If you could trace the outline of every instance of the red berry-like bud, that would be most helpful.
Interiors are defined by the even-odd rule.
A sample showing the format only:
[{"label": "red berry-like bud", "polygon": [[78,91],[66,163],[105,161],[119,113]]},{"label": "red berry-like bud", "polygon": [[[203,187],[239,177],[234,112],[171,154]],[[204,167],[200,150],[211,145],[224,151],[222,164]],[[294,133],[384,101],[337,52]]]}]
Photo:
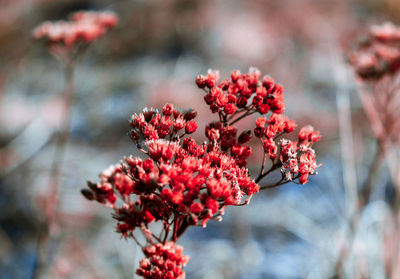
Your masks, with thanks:
[{"label": "red berry-like bud", "polygon": [[169,116],[173,113],[174,109],[174,106],[171,104],[165,104],[163,108],[163,113],[165,116]]},{"label": "red berry-like bud", "polygon": [[225,80],[223,81],[217,86],[223,90],[227,90],[229,88],[230,82],[229,80]]},{"label": "red berry-like bud", "polygon": [[299,181],[301,184],[305,184],[308,183],[308,174],[306,173],[307,174],[302,174],[299,179]]},{"label": "red berry-like bud", "polygon": [[171,200],[172,196],[172,190],[168,188],[164,188],[161,193],[161,197],[166,200]]},{"label": "red berry-like bud", "polygon": [[155,219],[155,218],[150,212],[146,210],[145,212],[144,210],[143,218],[146,223],[150,223],[154,221]]},{"label": "red berry-like bud", "polygon": [[267,121],[266,117],[258,117],[256,120],[256,126],[258,127],[262,127],[264,128]]},{"label": "red berry-like bud", "polygon": [[87,189],[82,189],[81,192],[84,197],[88,200],[90,200],[90,201],[95,199],[95,196],[93,192]]},{"label": "red berry-like bud", "polygon": [[242,75],[239,70],[235,70],[231,72],[231,80],[235,83],[238,79],[242,77]]},{"label": "red berry-like bud", "polygon": [[231,103],[227,103],[229,104],[225,105],[224,110],[225,113],[228,114],[232,114],[236,112],[236,108],[235,104]]},{"label": "red berry-like bud", "polygon": [[259,138],[263,137],[265,129],[264,127],[256,127],[254,130],[254,132],[255,136]]},{"label": "red berry-like bud", "polygon": [[285,104],[283,99],[279,98],[280,99],[275,99],[273,103],[271,105],[271,109],[272,109],[274,113],[280,114],[284,112],[285,108]]},{"label": "red berry-like bud", "polygon": [[211,104],[210,108],[213,114],[214,113],[215,113],[219,111],[219,106],[217,104],[213,103],[214,104]]},{"label": "red berry-like bud", "polygon": [[183,128],[185,124],[186,121],[184,119],[182,115],[181,115],[177,117],[174,122],[173,127],[174,131],[176,132]]},{"label": "red berry-like bud", "polygon": [[275,136],[277,132],[277,126],[273,125],[268,125],[266,130],[265,131],[265,135],[267,138],[271,138],[275,137]]},{"label": "red berry-like bud", "polygon": [[173,116],[176,120],[181,114],[177,109],[174,109],[173,112]]},{"label": "red berry-like bud", "polygon": [[295,121],[291,120],[289,120],[285,122],[285,126],[284,130],[286,133],[290,133],[295,130],[296,125]]},{"label": "red berry-like bud", "polygon": [[195,213],[193,214],[198,214],[202,212],[204,208],[204,206],[200,203],[193,203],[190,207],[191,212]]},{"label": "red berry-like bud", "polygon": [[215,98],[211,95],[213,94],[208,93],[210,94],[205,95],[204,98],[205,101],[207,105],[210,105],[214,102]]},{"label": "red berry-like bud", "polygon": [[299,132],[299,139],[300,141],[304,141],[308,139],[310,134],[313,132],[314,132],[314,128],[311,126],[310,125],[303,127]]},{"label": "red berry-like bud", "polygon": [[217,97],[216,102],[216,104],[221,107],[224,107],[228,102],[228,98],[225,94],[221,94]]},{"label": "red berry-like bud", "polygon": [[228,87],[227,92],[230,94],[235,95],[240,91],[237,85],[238,84],[232,84]]},{"label": "red berry-like bud", "polygon": [[267,153],[270,159],[275,159],[277,156],[277,147],[275,143],[272,139],[268,138],[263,140],[263,146],[265,153]]},{"label": "red berry-like bud", "polygon": [[206,81],[204,76],[202,75],[200,75],[196,77],[196,83],[199,88],[205,88],[206,84]]},{"label": "red berry-like bud", "polygon": [[245,131],[244,131],[239,135],[238,139],[238,143],[240,144],[243,144],[247,142],[251,139],[251,131],[249,130]]},{"label": "red berry-like bud", "polygon": [[232,104],[236,103],[237,97],[236,96],[232,94],[228,94],[228,103],[234,103]]},{"label": "red berry-like bud", "polygon": [[209,70],[207,76],[205,78],[206,86],[210,88],[211,88],[215,87],[219,78],[219,71],[215,71]]},{"label": "red berry-like bud", "polygon": [[136,143],[139,139],[140,138],[139,133],[135,130],[130,130],[128,134],[131,140]]},{"label": "red berry-like bud", "polygon": [[249,100],[245,97],[240,97],[242,98],[239,98],[237,102],[237,106],[240,108],[243,108],[247,106],[247,100]]},{"label": "red berry-like bud", "polygon": [[187,134],[190,134],[196,131],[198,127],[198,125],[196,121],[192,120],[188,122],[187,122],[185,126],[185,130]]},{"label": "red berry-like bud", "polygon": [[251,94],[252,96],[253,90],[247,86],[244,86],[241,92],[241,95],[247,98],[250,98]]},{"label": "red berry-like bud", "polygon": [[237,156],[235,157],[239,157],[242,154],[243,150],[242,146],[237,144],[236,144],[231,147],[231,151],[232,155]]},{"label": "red berry-like bud", "polygon": [[242,158],[248,158],[252,153],[252,148],[249,146],[245,146],[245,147],[242,154]]},{"label": "red berry-like bud", "polygon": [[151,264],[149,260],[145,258],[146,259],[142,259],[140,262],[140,267],[144,269],[149,270],[151,268]]},{"label": "red berry-like bud", "polygon": [[154,165],[153,160],[149,159],[147,159],[143,161],[143,169],[147,172],[151,171],[153,169]]},{"label": "red berry-like bud", "polygon": [[223,94],[223,92],[221,88],[217,87],[213,88],[212,88],[210,92],[211,95],[214,100],[218,98],[219,98],[219,96]]},{"label": "red berry-like bud", "polygon": [[255,107],[259,107],[263,102],[263,98],[261,96],[257,95],[253,98],[252,102]]},{"label": "red berry-like bud", "polygon": [[206,135],[209,140],[212,141],[218,140],[220,137],[220,135],[219,130],[215,129],[216,128],[212,128],[210,129],[206,129]]},{"label": "red berry-like bud", "polygon": [[150,122],[154,127],[158,127],[160,123],[161,117],[161,115],[159,114],[155,114],[152,118]]},{"label": "red berry-like bud", "polygon": [[312,132],[309,136],[309,140],[312,142],[316,142],[320,140],[321,138],[321,136],[319,132],[317,131]]},{"label": "red berry-like bud", "polygon": [[283,85],[279,84],[281,83],[276,83],[272,89],[272,94],[276,95],[277,96],[282,95],[284,89]]},{"label": "red berry-like bud", "polygon": [[260,96],[261,98],[265,98],[267,96],[268,92],[268,90],[264,87],[257,87],[256,90],[256,95]]},{"label": "red berry-like bud", "polygon": [[263,85],[265,88],[265,89],[269,90],[274,84],[274,79],[272,77],[268,76],[264,76],[262,81]]},{"label": "red berry-like bud", "polygon": [[158,111],[152,108],[148,109],[147,107],[145,108],[144,108],[142,113],[143,113],[144,118],[146,122],[150,122],[150,121],[154,114],[158,112]]},{"label": "red berry-like bud", "polygon": [[184,114],[184,119],[187,121],[189,121],[193,119],[197,116],[197,112],[196,111],[191,109],[191,110],[186,111]]},{"label": "red berry-like bud", "polygon": [[219,206],[218,202],[210,197],[206,200],[206,207],[210,210],[212,214],[215,214],[218,210]]},{"label": "red berry-like bud", "polygon": [[237,92],[242,91],[247,85],[248,84],[244,81],[245,80],[239,79],[235,85],[233,86],[237,88]]},{"label": "red berry-like bud", "polygon": [[268,104],[262,104],[258,107],[258,111],[262,114],[265,114],[269,112],[270,108]]}]

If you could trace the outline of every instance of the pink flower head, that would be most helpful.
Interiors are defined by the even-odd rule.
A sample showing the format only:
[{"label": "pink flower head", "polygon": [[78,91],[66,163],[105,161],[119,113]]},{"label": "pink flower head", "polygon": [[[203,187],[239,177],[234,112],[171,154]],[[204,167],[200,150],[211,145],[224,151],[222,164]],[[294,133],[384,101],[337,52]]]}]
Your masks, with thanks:
[{"label": "pink flower head", "polygon": [[88,44],[102,36],[111,28],[117,24],[118,20],[117,16],[111,12],[90,12],[82,11],[73,14],[70,21],[62,21],[52,22],[46,21],[33,30],[33,38],[38,39],[45,39],[52,45],[60,44],[69,48],[74,46],[79,43]]},{"label": "pink flower head", "polygon": [[381,25],[375,25],[370,28],[367,38],[357,45],[354,50],[349,53],[349,61],[352,66],[359,77],[365,80],[378,80],[387,75],[392,75],[400,69],[400,28],[392,23],[385,23]]}]

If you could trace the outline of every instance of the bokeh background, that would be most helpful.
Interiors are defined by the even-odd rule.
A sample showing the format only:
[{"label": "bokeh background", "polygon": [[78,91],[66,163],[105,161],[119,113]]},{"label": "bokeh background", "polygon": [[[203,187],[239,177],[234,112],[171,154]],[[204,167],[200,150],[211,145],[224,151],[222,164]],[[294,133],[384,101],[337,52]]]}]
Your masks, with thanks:
[{"label": "bokeh background", "polygon": [[[38,253],[38,239],[43,221],[43,206],[49,192],[49,175],[56,143],[55,138],[63,108],[63,66],[49,54],[44,45],[31,39],[31,31],[43,21],[65,19],[69,13],[79,10],[113,10],[121,18],[118,26],[91,46],[84,60],[76,69],[76,87],[72,111],[71,134],[62,168],[61,189],[57,204],[57,224],[49,248],[50,257],[43,278],[135,278],[134,271],[141,256],[133,241],[121,240],[114,230],[115,222],[107,209],[82,197],[80,191],[88,179],[95,180],[102,169],[137,151],[125,133],[129,130],[128,118],[146,106],[160,108],[167,101],[184,108],[189,107],[198,110],[201,127],[214,118],[202,101],[203,93],[195,87],[194,78],[210,69],[219,69],[225,77],[235,68],[245,72],[252,65],[284,85],[287,104],[287,114],[295,119],[299,126],[310,123],[322,132],[324,138],[316,147],[322,167],[318,176],[312,177],[310,183],[304,186],[289,184],[256,195],[248,207],[229,208],[222,223],[209,222],[207,229],[192,227],[180,240],[191,259],[186,269],[187,278],[333,278],[341,241],[345,238],[346,216],[352,191],[365,179],[372,156],[372,134],[358,98],[353,74],[346,63],[346,52],[352,47],[355,37],[362,35],[370,24],[399,20],[400,2],[396,0],[256,0],[252,1],[226,0],[162,0],[87,1],[81,0],[0,0],[0,278],[31,278]],[[385,219],[378,201],[376,207],[364,220],[366,245],[364,266],[369,266],[374,278],[385,278],[382,269],[382,227]],[[393,193],[390,177],[383,167],[376,196],[388,200]],[[256,170],[260,159],[255,156],[250,165],[251,171]],[[197,139],[205,139],[201,129]]]}]

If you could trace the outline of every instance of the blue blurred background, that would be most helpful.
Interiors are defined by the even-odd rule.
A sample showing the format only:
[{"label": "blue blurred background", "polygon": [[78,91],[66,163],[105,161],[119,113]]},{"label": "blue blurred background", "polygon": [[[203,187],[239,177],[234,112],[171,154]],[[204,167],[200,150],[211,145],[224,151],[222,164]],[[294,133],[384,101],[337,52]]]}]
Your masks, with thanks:
[{"label": "blue blurred background", "polygon": [[[80,193],[87,179],[95,180],[100,171],[129,154],[137,154],[134,146],[126,135],[130,115],[146,106],[161,107],[166,102],[198,110],[201,127],[214,118],[202,101],[203,93],[195,87],[194,78],[209,68],[218,69],[227,77],[232,69],[246,71],[252,65],[284,85],[287,104],[287,114],[295,119],[299,126],[309,123],[322,132],[323,138],[316,148],[322,167],[318,176],[311,177],[311,182],[304,186],[290,184],[256,195],[249,206],[228,209],[222,223],[209,222],[207,229],[191,227],[180,241],[191,259],[186,268],[187,278],[335,278],[335,265],[338,261],[340,244],[346,239],[347,217],[352,192],[365,178],[372,148],[370,130],[356,93],[354,78],[346,63],[345,55],[356,36],[363,33],[368,25],[398,18],[400,3],[395,0],[307,0],[255,1],[225,0],[212,1],[168,0],[83,1],[73,0],[1,0],[0,16],[0,278],[31,278],[38,252],[38,239],[43,218],[43,205],[49,191],[49,174],[56,143],[55,134],[60,124],[57,120],[62,110],[63,67],[47,51],[44,45],[31,40],[31,31],[43,21],[65,19],[70,12],[83,9],[115,11],[121,19],[118,26],[91,46],[84,60],[77,66],[75,98],[71,113],[71,133],[62,170],[60,193],[57,204],[57,223],[49,249],[49,262],[41,278],[133,278],[141,253],[132,241],[120,240],[114,229],[115,223],[107,209],[85,200]],[[391,196],[392,186],[389,176],[384,169],[375,196],[383,198],[372,207],[365,218],[365,228],[360,233],[360,243],[367,260],[363,264],[369,267],[370,277],[359,277],[358,266],[349,267],[348,278],[385,278],[382,269],[382,226],[386,223],[384,200]],[[249,170],[255,171],[260,160],[255,155]],[[198,132],[199,139],[204,139],[203,132]],[[252,124],[250,120],[241,127]]]}]

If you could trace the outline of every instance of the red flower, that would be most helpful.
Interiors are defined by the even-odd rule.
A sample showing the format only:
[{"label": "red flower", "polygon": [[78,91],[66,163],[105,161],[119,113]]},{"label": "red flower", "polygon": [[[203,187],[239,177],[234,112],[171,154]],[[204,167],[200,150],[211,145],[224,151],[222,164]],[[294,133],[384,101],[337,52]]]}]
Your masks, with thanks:
[{"label": "red flower", "polygon": [[188,263],[189,257],[182,254],[183,248],[171,241],[164,244],[159,243],[155,245],[147,246],[143,248],[143,253],[145,254],[146,258],[140,261],[140,266],[137,270],[136,273],[144,278],[150,278],[148,279],[159,278],[174,279],[176,278],[181,279],[185,279],[185,273],[182,268]]},{"label": "red flower", "polygon": [[190,206],[190,210],[195,214],[198,214],[202,212],[204,208],[204,206],[200,203],[194,203]]},{"label": "red flower", "polygon": [[73,14],[70,21],[48,22],[44,22],[33,31],[33,37],[36,39],[47,39],[51,45],[61,44],[69,48],[74,46],[79,43],[89,44],[106,33],[108,29],[113,27],[118,23],[118,18],[113,12],[90,12],[82,11]]},{"label": "red flower", "polygon": [[[261,189],[258,182],[270,172],[264,170],[268,157],[272,162],[271,170],[280,169],[283,178],[278,184],[297,179],[300,184],[307,184],[309,175],[315,174],[317,168],[315,152],[310,146],[320,139],[320,134],[309,125],[301,129],[298,142],[278,138],[293,131],[296,125],[294,121],[281,114],[284,110],[283,87],[268,76],[260,80],[260,71],[253,69],[243,75],[238,71],[231,72],[231,78],[218,83],[219,71],[209,71],[207,75],[195,78],[197,85],[207,91],[205,102],[209,105],[212,112],[218,112],[219,121],[209,123],[206,127],[205,133],[209,141],[200,144],[187,135],[197,131],[198,125],[194,119],[198,113],[192,110],[181,113],[170,104],[164,106],[161,114],[155,108],[145,109],[141,113],[133,115],[130,122],[131,130],[130,134],[140,151],[146,154],[147,159],[128,157],[119,166],[111,167],[102,173],[98,184],[88,182],[89,189],[82,190],[86,198],[106,204],[114,210],[113,216],[118,222],[116,231],[126,237],[134,237],[135,230],[141,230],[146,239],[146,245],[143,249],[146,258],[141,261],[137,274],[145,278],[184,278],[183,268],[189,259],[182,255],[182,249],[176,245],[176,241],[189,225],[205,226],[210,219],[220,220],[227,205],[246,205],[252,196]],[[243,118],[257,112],[270,113],[269,115],[258,117],[255,124],[254,134],[261,141],[264,152],[263,166],[259,176],[254,179],[250,178],[246,165],[252,153],[252,147],[245,145],[251,138],[251,129],[240,133],[234,124]],[[153,234],[148,225],[152,222],[160,222],[163,228],[162,237]],[[253,98],[253,102],[247,102],[249,98]],[[122,201],[117,203],[117,197]]]},{"label": "red flower", "polygon": [[224,112],[227,114],[234,114],[236,112],[236,108],[235,104],[231,103],[227,103],[229,104],[226,104],[224,108]]},{"label": "red flower", "polygon": [[187,121],[185,128],[186,133],[189,134],[190,134],[196,131],[198,127],[198,125],[196,121],[192,120],[188,122]]}]

